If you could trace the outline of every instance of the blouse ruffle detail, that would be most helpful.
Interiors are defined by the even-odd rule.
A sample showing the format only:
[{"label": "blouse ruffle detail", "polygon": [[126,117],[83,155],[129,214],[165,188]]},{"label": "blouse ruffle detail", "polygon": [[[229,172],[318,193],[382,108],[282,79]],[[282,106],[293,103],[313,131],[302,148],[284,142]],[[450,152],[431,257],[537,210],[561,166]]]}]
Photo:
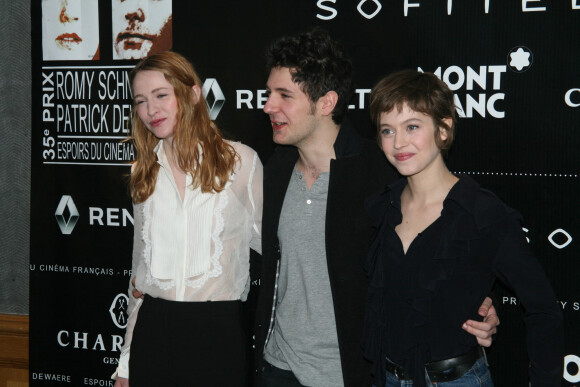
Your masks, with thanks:
[{"label": "blouse ruffle detail", "polygon": [[151,265],[152,251],[150,234],[152,218],[151,213],[152,197],[149,197],[144,203],[142,207],[143,221],[142,235],[143,245],[143,260],[147,268],[145,272],[145,281],[147,285],[155,286],[162,290],[166,291],[175,287],[175,279],[170,279],[164,280],[156,278],[151,274]]},{"label": "blouse ruffle detail", "polygon": [[231,178],[226,185],[225,189],[218,194],[217,203],[214,209],[215,227],[212,233],[212,240],[214,244],[214,252],[210,259],[211,269],[205,273],[202,274],[201,277],[194,279],[187,279],[186,282],[187,286],[194,288],[201,288],[209,278],[217,277],[222,274],[222,267],[220,263],[220,258],[223,252],[223,244],[220,237],[224,227],[223,209],[228,205],[228,197],[226,193],[227,190],[231,184]]}]

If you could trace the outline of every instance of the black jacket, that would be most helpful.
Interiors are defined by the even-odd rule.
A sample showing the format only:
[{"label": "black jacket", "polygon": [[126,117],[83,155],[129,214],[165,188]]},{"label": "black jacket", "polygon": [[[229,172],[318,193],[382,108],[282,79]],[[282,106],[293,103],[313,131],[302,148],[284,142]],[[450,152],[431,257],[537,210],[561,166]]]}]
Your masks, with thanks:
[{"label": "black jacket", "polygon": [[[331,160],[326,217],[326,245],[328,269],[333,300],[343,375],[345,386],[357,386],[370,385],[370,365],[363,357],[361,342],[365,303],[368,281],[363,267],[371,238],[371,221],[364,209],[364,202],[366,198],[395,180],[396,174],[374,141],[361,138],[349,123],[345,122],[341,127],[334,145],[336,160]],[[256,362],[258,383],[263,361],[263,352],[271,321],[277,264],[280,259],[280,251],[277,233],[281,209],[291,175],[299,156],[296,147],[280,146],[275,152],[264,168],[264,199],[262,233],[262,267],[260,293],[257,309],[256,328]]]}]

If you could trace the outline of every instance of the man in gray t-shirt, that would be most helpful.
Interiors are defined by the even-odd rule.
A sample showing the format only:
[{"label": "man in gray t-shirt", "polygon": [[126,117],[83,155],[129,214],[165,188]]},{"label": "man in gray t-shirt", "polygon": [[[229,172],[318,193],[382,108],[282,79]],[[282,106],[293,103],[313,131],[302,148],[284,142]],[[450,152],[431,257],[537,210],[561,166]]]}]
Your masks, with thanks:
[{"label": "man in gray t-shirt", "polygon": [[329,173],[322,172],[309,190],[303,173],[295,170],[290,180],[282,208],[278,231],[281,253],[281,262],[275,322],[271,336],[265,348],[264,357],[267,362],[281,369],[292,370],[298,379],[304,383],[316,386],[338,386],[343,385],[334,312],[327,265],[325,245],[325,219],[327,200]]}]

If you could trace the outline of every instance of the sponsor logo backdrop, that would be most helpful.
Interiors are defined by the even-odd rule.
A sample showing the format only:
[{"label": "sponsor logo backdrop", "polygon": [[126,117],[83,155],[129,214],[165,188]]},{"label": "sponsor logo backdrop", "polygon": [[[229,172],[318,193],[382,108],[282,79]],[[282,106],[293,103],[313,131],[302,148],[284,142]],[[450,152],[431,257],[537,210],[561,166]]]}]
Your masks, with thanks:
[{"label": "sponsor logo backdrop", "polygon": [[[350,118],[364,136],[374,137],[367,110],[369,89],[384,75],[402,68],[415,68],[436,73],[453,88],[460,111],[459,134],[449,159],[450,170],[469,174],[524,214],[529,241],[550,277],[564,312],[567,341],[563,385],[580,383],[580,286],[577,279],[579,271],[580,212],[577,201],[580,196],[578,119],[580,112],[580,47],[574,43],[580,24],[580,1],[516,0],[479,0],[466,3],[449,0],[341,1],[336,0],[284,1],[249,1],[226,0],[218,2],[173,2],[173,49],[190,58],[203,80],[212,116],[228,135],[255,148],[265,163],[272,151],[270,127],[261,110],[266,100],[263,52],[273,38],[316,25],[324,27],[348,48],[356,69],[356,94],[351,103]],[[130,133],[131,96],[127,75],[136,60],[115,60],[110,0],[98,0],[98,14],[90,16],[98,19],[99,54],[85,60],[42,60],[42,2],[32,1],[33,43],[32,211],[30,281],[30,385],[113,385],[109,378],[115,369],[126,321],[126,291],[130,277],[133,219],[126,183],[129,162],[136,156],[132,145],[120,141]],[[496,304],[502,323],[496,342],[488,352],[494,379],[498,386],[527,386],[527,364],[522,313],[517,297],[502,285],[495,288]],[[245,309],[250,323],[260,278],[253,266],[253,290]]]}]

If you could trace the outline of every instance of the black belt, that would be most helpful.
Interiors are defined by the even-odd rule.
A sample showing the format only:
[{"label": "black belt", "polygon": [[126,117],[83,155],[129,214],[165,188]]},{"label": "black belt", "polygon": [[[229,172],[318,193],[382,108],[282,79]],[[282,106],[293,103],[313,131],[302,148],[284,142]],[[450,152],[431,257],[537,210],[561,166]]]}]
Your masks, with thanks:
[{"label": "black belt", "polygon": [[[456,357],[439,361],[428,363],[424,366],[431,382],[443,382],[452,381],[458,379],[466,373],[480,357],[484,355],[481,347],[478,346],[471,350],[467,353]],[[413,380],[413,373],[406,370],[400,366],[386,359],[386,370],[394,375],[400,380]]]}]

